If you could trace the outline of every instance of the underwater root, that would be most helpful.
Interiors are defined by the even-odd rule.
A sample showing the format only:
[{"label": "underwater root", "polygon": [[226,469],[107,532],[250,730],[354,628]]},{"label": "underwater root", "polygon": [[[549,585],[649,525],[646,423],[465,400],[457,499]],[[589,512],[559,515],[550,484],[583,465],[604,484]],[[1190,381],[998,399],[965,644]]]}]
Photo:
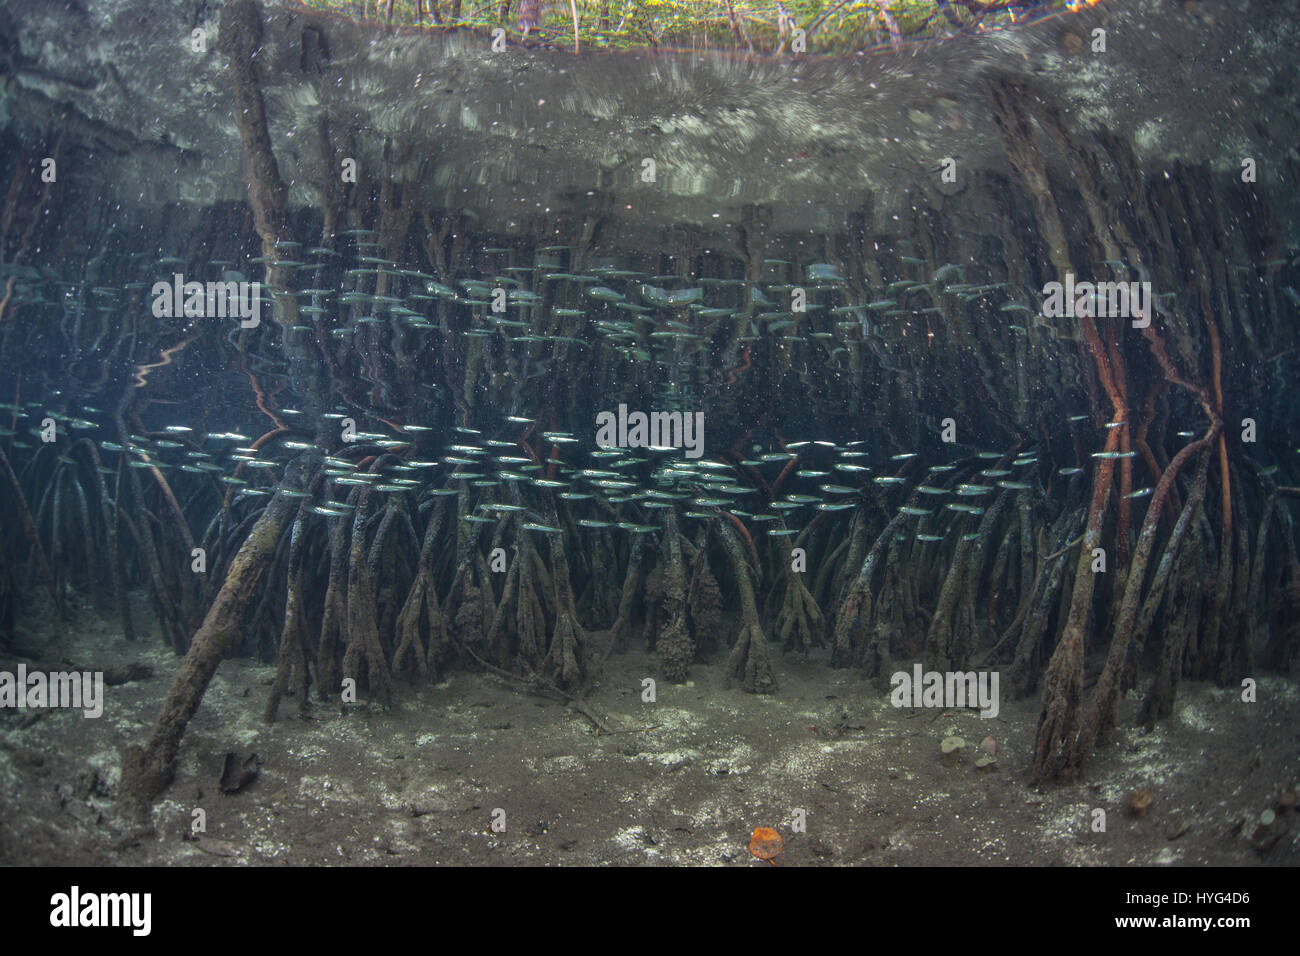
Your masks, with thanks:
[{"label": "underwater root", "polygon": [[664,623],[657,634],[655,643],[665,678],[674,683],[684,683],[695,655],[695,646],[687,622],[686,582],[681,543],[674,511],[669,509],[664,511],[661,573],[662,605]]},{"label": "underwater root", "polygon": [[438,600],[434,563],[438,537],[446,520],[447,506],[444,499],[437,507],[427,527],[418,562],[417,576],[408,593],[397,619],[397,644],[393,657],[392,671],[399,672],[410,663],[414,662],[416,673],[421,677],[436,676],[450,643],[446,620]]},{"label": "underwater root", "polygon": [[[832,657],[832,666],[839,667],[858,665],[867,666],[868,676],[877,676],[881,656],[872,653],[876,643],[874,637],[868,637],[866,631],[872,619],[873,601],[871,582],[876,569],[893,539],[906,520],[906,515],[900,510],[885,526],[871,546],[856,577],[849,584],[845,595],[836,611]],[[908,505],[915,505],[919,496],[915,493],[909,498]]]},{"label": "underwater root", "polygon": [[[1094,745],[1109,729],[1114,720],[1114,707],[1128,655],[1140,651],[1141,644],[1133,644],[1133,633],[1145,573],[1160,523],[1164,500],[1180,468],[1206,448],[1214,435],[1210,435],[1183,448],[1167,468],[1153,497],[1133,555],[1106,663],[1081,730],[1074,746],[1070,761],[1078,766],[1091,753]],[[1206,457],[1202,457],[1193,488],[1164,550],[1165,555],[1151,589],[1151,598],[1159,600],[1163,595],[1169,572],[1182,545],[1187,529],[1199,511],[1206,489]],[[1162,655],[1181,661],[1181,633],[1166,633]],[[1157,695],[1148,695],[1147,706]]]},{"label": "underwater root", "polygon": [[272,723],[277,718],[279,705],[292,679],[295,683],[299,713],[303,714],[309,706],[310,675],[308,661],[310,653],[308,629],[303,599],[303,555],[307,536],[304,531],[307,508],[305,501],[300,507],[290,533],[290,545],[287,594],[277,671],[264,713],[265,722]]},{"label": "underwater root", "polygon": [[146,817],[156,799],[173,781],[180,741],[222,659],[237,645],[242,618],[271,560],[296,502],[282,493],[277,493],[264,511],[231,564],[224,583],[192,641],[165,700],[147,744],[129,745],[123,750],[119,806],[127,816]]},{"label": "underwater root", "polygon": [[824,617],[813,595],[804,584],[802,572],[794,570],[793,547],[787,547],[779,558],[785,583],[785,590],[776,621],[777,633],[785,650],[796,649],[805,655],[814,647],[824,647]]},{"label": "underwater root", "polygon": [[343,657],[342,674],[344,679],[354,679],[359,687],[364,680],[385,706],[391,706],[393,681],[378,633],[375,572],[368,559],[366,549],[366,525],[370,510],[371,488],[365,488],[362,492],[354,514],[352,535],[349,553],[348,594],[346,602],[346,616],[348,640]]},{"label": "underwater root", "polygon": [[14,496],[14,501],[18,510],[24,533],[40,570],[42,579],[53,604],[62,617],[64,614],[64,607],[56,586],[53,573],[44,549],[40,542],[35,522],[33,520],[20,484],[6,456],[0,451],[0,469],[4,472]]},{"label": "underwater root", "polygon": [[731,561],[741,600],[742,626],[726,663],[728,683],[735,682],[748,692],[764,694],[773,692],[778,688],[768,655],[767,639],[759,620],[751,575],[753,571],[747,560],[740,540],[728,523],[720,522],[718,526],[720,536]]},{"label": "underwater root", "polygon": [[[547,654],[542,665],[543,669],[560,689],[573,690],[582,688],[591,676],[587,662],[588,637],[578,620],[561,536],[555,534],[551,539],[552,574],[554,579],[556,620]],[[553,511],[548,517],[554,521]]]},{"label": "underwater root", "polygon": [[[1071,764],[1072,745],[1078,730],[1082,704],[1084,655],[1083,646],[1097,576],[1092,571],[1093,552],[1100,544],[1106,503],[1114,475],[1113,459],[1104,459],[1097,471],[1087,527],[1076,567],[1073,592],[1065,626],[1056,648],[1049,661],[1044,680],[1043,709],[1039,719],[1033,767],[1034,778],[1042,779],[1059,775],[1070,778],[1075,769]],[[1118,430],[1110,430],[1105,451],[1112,452],[1118,447]]]}]

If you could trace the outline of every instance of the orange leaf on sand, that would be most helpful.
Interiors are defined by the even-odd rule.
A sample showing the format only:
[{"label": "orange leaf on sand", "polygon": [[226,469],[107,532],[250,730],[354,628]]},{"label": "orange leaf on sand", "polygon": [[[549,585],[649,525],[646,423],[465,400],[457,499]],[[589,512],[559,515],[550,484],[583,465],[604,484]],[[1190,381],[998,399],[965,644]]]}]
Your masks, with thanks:
[{"label": "orange leaf on sand", "polygon": [[749,850],[752,855],[759,859],[768,861],[771,865],[775,866],[774,857],[781,853],[783,848],[782,838],[775,829],[763,827],[757,827],[754,831],[749,844]]}]

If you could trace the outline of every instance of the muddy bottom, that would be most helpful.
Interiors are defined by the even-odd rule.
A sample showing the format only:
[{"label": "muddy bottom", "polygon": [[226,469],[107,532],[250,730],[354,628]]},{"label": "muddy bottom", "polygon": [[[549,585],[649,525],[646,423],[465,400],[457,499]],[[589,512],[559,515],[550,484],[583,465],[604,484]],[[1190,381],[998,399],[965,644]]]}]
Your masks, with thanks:
[{"label": "muddy bottom", "polygon": [[[1283,809],[1267,827],[1259,819],[1300,776],[1300,687],[1282,677],[1260,677],[1257,703],[1242,703],[1240,690],[1199,683],[1181,686],[1173,715],[1149,734],[1132,725],[1141,700],[1135,693],[1121,703],[1118,738],[1099,751],[1078,783],[1039,788],[1028,777],[1040,700],[1003,701],[997,718],[981,718],[975,710],[901,710],[859,672],[833,670],[817,655],[805,662],[773,651],[780,691],[762,697],[723,687],[721,656],[692,668],[692,681],[682,687],[658,681],[655,702],[643,702],[642,680],[659,674],[655,656],[636,650],[612,656],[588,701],[594,718],[493,675],[462,671],[437,684],[402,685],[394,708],[314,705],[305,719],[289,697],[274,725],[261,720],[274,668],[242,659],[223,663],[184,739],[176,781],[158,804],[153,834],[134,835],[113,815],[122,746],[147,736],[179,661],[153,638],[127,643],[109,620],[83,608],[68,625],[20,627],[12,654],[0,656],[0,668],[122,670],[132,662],[151,668],[153,676],[106,688],[104,716],[90,720],[77,711],[0,710],[0,863],[23,865],[123,865],[722,864],[766,866],[747,849],[755,827],[774,827],[784,840],[777,865],[1293,865],[1300,861],[1300,815]],[[236,771],[254,752],[261,764],[255,779],[233,794],[220,788],[227,753],[235,753]],[[991,735],[998,754],[992,770],[977,771],[978,744]],[[956,734],[967,743],[947,767],[939,743]],[[1130,795],[1147,787],[1151,805],[1139,818],[1129,806]],[[207,828],[194,839],[193,822],[201,817]]]}]

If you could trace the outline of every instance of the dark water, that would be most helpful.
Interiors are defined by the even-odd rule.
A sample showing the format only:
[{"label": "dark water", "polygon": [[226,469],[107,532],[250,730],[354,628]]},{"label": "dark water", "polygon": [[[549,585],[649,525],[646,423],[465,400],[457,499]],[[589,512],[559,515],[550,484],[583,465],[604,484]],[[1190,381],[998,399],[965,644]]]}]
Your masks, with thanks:
[{"label": "dark water", "polygon": [[[1295,528],[1300,247],[1291,187],[1298,169],[1288,125],[1249,129],[1241,114],[1292,110],[1295,77],[1243,101],[1248,70],[1224,64],[1214,109],[1234,96],[1242,143],[1207,144],[1189,121],[1182,154],[1149,124],[1197,111],[1184,97],[1114,106],[1127,117],[1100,127],[1055,93],[1089,69],[1078,42],[1110,13],[1043,19],[995,39],[959,36],[853,66],[808,64],[808,79],[894,77],[912,167],[842,149],[834,131],[787,150],[706,115],[709,176],[753,160],[731,191],[686,190],[690,106],[664,107],[662,161],[629,144],[623,166],[582,190],[583,149],[557,153],[565,117],[552,118],[527,154],[538,107],[449,98],[472,122],[395,134],[378,107],[306,123],[300,91],[268,67],[291,60],[304,22],[335,45],[319,75],[358,76],[367,61],[347,45],[378,27],[234,4],[221,14],[219,58],[209,62],[227,150],[205,154],[200,137],[106,132],[68,76],[43,89],[16,27],[2,174],[11,183],[0,228],[1,641],[10,678],[3,731],[16,747],[38,750],[71,734],[108,753],[139,744],[145,756],[101,759],[78,800],[139,815],[174,782],[220,768],[233,794],[252,749],[294,749],[262,727],[312,710],[343,721],[362,713],[416,739],[413,701],[470,700],[481,683],[578,707],[596,735],[620,728],[617,693],[666,698],[698,686],[758,736],[765,725],[744,694],[861,700],[963,715],[897,759],[936,773],[960,760],[968,779],[1082,787],[1104,779],[1112,813],[1141,822],[1153,793],[1171,809],[1186,779],[1117,769],[1118,741],[1142,727],[1195,754],[1197,720],[1214,725],[1218,747],[1259,745],[1264,771],[1228,794],[1237,842],[1199,844],[1171,862],[1294,863],[1294,742],[1300,577]],[[27,722],[50,698],[19,700],[18,666],[27,673],[88,675],[80,697],[65,683],[64,710],[92,710],[94,673],[112,726]],[[1250,5],[1202,3],[1117,13],[1123,24],[1187,35],[1226,23],[1248,30]],[[247,699],[221,677],[208,694],[248,732],[186,745],[186,716],[222,657],[255,687]],[[6,834],[15,842],[44,814],[20,761],[10,760],[6,786],[28,814]],[[979,62],[968,83],[924,99],[919,75],[953,61]],[[815,127],[860,121],[812,95],[786,104]],[[462,151],[495,115],[522,129],[469,161]],[[36,124],[40,97],[79,102],[66,126]],[[535,62],[543,102],[559,70],[586,67],[544,51]],[[716,80],[743,104],[744,69],[730,64]],[[135,155],[130,181],[93,181],[85,169],[121,169]],[[1030,55],[1058,71],[1037,79],[1018,71]],[[755,68],[753,109],[776,111]],[[763,196],[777,163],[794,186]],[[417,92],[394,92],[392,111],[416,110]],[[1013,730],[982,732],[1004,706]],[[392,38],[402,56],[434,38]],[[586,862],[629,860],[595,844]],[[836,738],[863,728],[845,711]],[[1247,725],[1232,703],[1266,715]],[[344,764],[325,776],[364,778]]]}]

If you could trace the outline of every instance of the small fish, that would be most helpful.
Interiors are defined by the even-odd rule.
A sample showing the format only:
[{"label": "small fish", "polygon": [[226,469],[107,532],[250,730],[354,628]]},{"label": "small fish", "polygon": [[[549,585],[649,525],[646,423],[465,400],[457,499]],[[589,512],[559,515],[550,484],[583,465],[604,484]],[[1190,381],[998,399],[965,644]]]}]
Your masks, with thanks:
[{"label": "small fish", "polygon": [[1151,495],[1154,491],[1154,487],[1147,487],[1135,490],[1123,496],[1126,499],[1139,499]]},{"label": "small fish", "polygon": [[838,267],[832,264],[824,263],[813,263],[806,266],[807,277],[809,282],[830,281],[835,282],[844,280],[839,273]]}]

